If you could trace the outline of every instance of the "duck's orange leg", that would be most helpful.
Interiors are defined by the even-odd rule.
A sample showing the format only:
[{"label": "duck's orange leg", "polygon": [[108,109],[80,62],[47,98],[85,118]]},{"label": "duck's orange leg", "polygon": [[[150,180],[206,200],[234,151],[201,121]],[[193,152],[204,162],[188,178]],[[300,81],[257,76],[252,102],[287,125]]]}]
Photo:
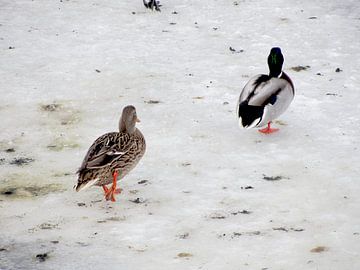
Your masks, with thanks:
[{"label": "duck's orange leg", "polygon": [[116,171],[114,171],[113,176],[113,181],[112,185],[109,190],[106,186],[104,187],[103,185],[104,193],[105,191],[105,196],[106,200],[110,200],[114,202],[116,201],[115,196],[115,194],[120,194],[122,190],[123,189],[116,189],[117,184],[117,180],[118,172]]},{"label": "duck's orange leg", "polygon": [[272,122],[268,122],[268,124],[266,128],[260,129],[258,131],[264,134],[270,134],[278,131],[280,130],[276,128],[272,128],[270,127],[271,123]]},{"label": "duck's orange leg", "polygon": [[105,196],[107,194],[109,190],[106,185],[103,185],[102,187],[104,191]]}]

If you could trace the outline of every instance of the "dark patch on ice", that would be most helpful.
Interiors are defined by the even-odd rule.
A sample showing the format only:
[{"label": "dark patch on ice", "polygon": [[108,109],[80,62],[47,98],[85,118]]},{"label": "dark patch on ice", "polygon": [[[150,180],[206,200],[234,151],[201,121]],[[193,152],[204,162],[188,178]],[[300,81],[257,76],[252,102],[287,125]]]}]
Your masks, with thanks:
[{"label": "dark patch on ice", "polygon": [[317,19],[317,16],[312,16],[307,19]]},{"label": "dark patch on ice", "polygon": [[340,96],[338,94],[334,93],[326,93],[327,96]]},{"label": "dark patch on ice", "polygon": [[303,71],[309,69],[310,67],[309,65],[305,66],[304,66],[298,65],[300,66],[291,67],[290,69],[297,72]]},{"label": "dark patch on ice", "polygon": [[323,76],[323,73],[322,75],[319,71],[317,74],[316,72],[316,75],[321,76]]},{"label": "dark patch on ice", "polygon": [[281,175],[275,176],[266,176],[264,173],[263,175],[263,179],[267,181],[278,181],[284,179],[290,179],[289,177],[279,176]]},{"label": "dark patch on ice", "polygon": [[244,210],[240,211],[230,213],[233,215],[244,214],[251,214],[252,212],[247,210]]},{"label": "dark patch on ice", "polygon": [[259,231],[252,231],[248,232],[233,232],[231,236],[232,239],[245,235],[250,236],[257,236],[261,234],[261,232]]},{"label": "dark patch on ice", "polygon": [[0,252],[7,251],[9,251],[5,248],[0,248]]},{"label": "dark patch on ice", "polygon": [[16,189],[14,188],[1,192],[1,194],[9,196],[10,195],[14,194],[14,193]]},{"label": "dark patch on ice", "polygon": [[224,214],[220,213],[214,213],[209,216],[211,220],[212,219],[226,219],[226,216]]},{"label": "dark patch on ice", "polygon": [[60,242],[58,240],[49,241],[53,244],[58,244]]},{"label": "dark patch on ice", "polygon": [[126,220],[126,217],[124,216],[121,217],[117,216],[113,216],[108,218],[105,220],[110,221],[122,221]]},{"label": "dark patch on ice", "polygon": [[178,14],[178,12],[174,11],[173,10],[172,14]]},{"label": "dark patch on ice", "polygon": [[135,13],[137,12],[132,12],[133,15],[137,14]]},{"label": "dark patch on ice", "polygon": [[0,158],[0,165],[4,163],[5,162],[5,158]]},{"label": "dark patch on ice", "polygon": [[13,165],[22,166],[23,166],[35,161],[36,160],[32,158],[22,157],[18,157],[20,158],[16,158],[9,162],[9,164]]},{"label": "dark patch on ice", "polygon": [[250,186],[244,186],[246,187],[241,187],[241,189],[246,189],[244,190],[250,189],[254,189],[254,187]]},{"label": "dark patch on ice", "polygon": [[41,253],[43,254],[38,254],[37,253],[36,258],[39,262],[43,262],[45,261],[49,258],[48,253]]},{"label": "dark patch on ice", "polygon": [[242,233],[234,232],[233,233],[232,237],[237,237],[242,235]]},{"label": "dark patch on ice", "polygon": [[315,253],[320,253],[326,251],[330,250],[329,249],[328,247],[323,246],[319,246],[317,247],[316,247],[310,250],[310,252]]},{"label": "dark patch on ice", "polygon": [[40,224],[38,227],[43,230],[50,230],[54,229],[58,227],[58,224],[54,224],[45,222],[45,223]]},{"label": "dark patch on ice", "polygon": [[3,195],[7,197],[16,198],[21,198],[34,197],[47,195],[47,194],[55,192],[61,192],[65,190],[59,185],[57,184],[48,184],[50,185],[40,186],[35,186],[37,185],[29,186],[8,186],[0,188],[0,195]]},{"label": "dark patch on ice", "polygon": [[15,151],[15,149],[13,148],[9,148],[5,150],[5,152],[10,153],[16,152]]},{"label": "dark patch on ice", "polygon": [[81,245],[79,246],[86,247],[90,245],[88,243],[80,242],[76,242],[76,244]]},{"label": "dark patch on ice", "polygon": [[188,239],[189,235],[188,231],[187,233],[186,231],[185,233],[177,235],[180,239]]},{"label": "dark patch on ice", "polygon": [[247,235],[259,235],[262,233],[259,231],[253,231],[249,232],[246,232]]},{"label": "dark patch on ice", "polygon": [[176,23],[175,22],[171,22],[168,24],[172,25],[176,25]]},{"label": "dark patch on ice", "polygon": [[290,228],[291,231],[300,232],[304,231],[304,229],[302,228]]},{"label": "dark patch on ice", "polygon": [[184,162],[180,164],[182,165],[180,166],[186,167],[191,165],[191,163],[189,162]]},{"label": "dark patch on ice", "polygon": [[213,27],[214,32],[215,31],[219,29],[218,27]]},{"label": "dark patch on ice", "polygon": [[94,70],[98,73],[101,73],[101,70],[97,69]]},{"label": "dark patch on ice", "polygon": [[232,53],[241,53],[245,51],[243,49],[237,50],[234,48],[230,46],[229,49]]},{"label": "dark patch on ice", "polygon": [[275,231],[279,231],[290,232],[288,231],[301,232],[305,230],[302,228],[292,228],[278,227],[274,227],[276,228],[271,228]]},{"label": "dark patch on ice", "polygon": [[85,206],[86,206],[86,204],[82,202],[76,204],[80,207]]},{"label": "dark patch on ice", "polygon": [[144,101],[144,103],[151,104],[156,104],[163,103],[161,101],[157,100],[147,100],[149,101]]},{"label": "dark patch on ice", "polygon": [[222,105],[228,105],[230,103],[226,101],[222,103],[224,104]]},{"label": "dark patch on ice", "polygon": [[13,46],[9,46],[8,49],[11,49],[9,50],[14,49],[16,48]]},{"label": "dark patch on ice", "polygon": [[338,73],[343,71],[343,70],[339,68],[335,68],[337,69],[334,71]]},{"label": "dark patch on ice", "polygon": [[176,255],[180,258],[188,258],[193,256],[191,253],[183,252],[179,253]]},{"label": "dark patch on ice", "polygon": [[276,227],[278,228],[273,228],[273,230],[278,231],[283,231],[288,232],[289,230],[283,227]]},{"label": "dark patch on ice", "polygon": [[56,103],[51,103],[53,104],[48,104],[42,105],[40,106],[41,110],[50,112],[59,111],[62,107],[61,105]]},{"label": "dark patch on ice", "polygon": [[240,4],[236,1],[234,1],[233,4],[234,6],[238,6]]},{"label": "dark patch on ice", "polygon": [[142,180],[137,182],[139,183],[137,184],[149,184],[149,181],[147,180]]},{"label": "dark patch on ice", "polygon": [[129,201],[137,204],[141,204],[146,202],[146,200],[139,198],[134,199],[136,200],[129,200]]}]

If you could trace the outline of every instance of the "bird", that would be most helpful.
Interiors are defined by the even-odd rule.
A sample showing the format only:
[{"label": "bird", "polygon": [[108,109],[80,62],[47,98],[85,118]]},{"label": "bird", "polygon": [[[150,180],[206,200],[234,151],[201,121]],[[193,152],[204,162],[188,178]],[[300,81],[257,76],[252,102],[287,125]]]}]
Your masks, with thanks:
[{"label": "bird", "polygon": [[160,6],[160,1],[154,0],[146,1],[148,0],[143,0],[143,3],[145,7],[153,10],[155,9],[157,11],[161,12],[160,8],[161,4]]},{"label": "bird", "polygon": [[[124,106],[119,122],[119,132],[110,132],[103,135],[96,139],[90,147],[80,167],[77,172],[78,176],[78,180],[75,189],[79,191],[94,185],[102,187],[104,191],[106,200],[116,201],[115,194],[121,193],[122,189],[117,189],[117,181],[126,176],[138,163],[145,153],[146,149],[146,143],[143,134],[135,127],[136,122],[140,122],[137,116],[136,109],[133,105]],[[109,189],[107,185],[112,183]]]},{"label": "bird", "polygon": [[272,47],[267,60],[269,68],[269,75],[259,74],[251,78],[244,87],[238,100],[237,107],[237,115],[240,127],[247,128],[262,127],[266,125],[268,127],[258,130],[258,131],[265,134],[270,134],[280,130],[275,128],[271,128],[271,122],[278,117],[288,108],[294,97],[295,93],[294,84],[290,78],[282,69],[284,59],[280,47]]}]

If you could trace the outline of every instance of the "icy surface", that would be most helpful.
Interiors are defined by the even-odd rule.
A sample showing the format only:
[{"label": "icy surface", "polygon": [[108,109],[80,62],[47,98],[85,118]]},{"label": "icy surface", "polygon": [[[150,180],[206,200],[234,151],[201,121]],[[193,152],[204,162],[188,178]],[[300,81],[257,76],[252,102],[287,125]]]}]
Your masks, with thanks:
[{"label": "icy surface", "polygon": [[[176,269],[343,270],[360,269],[360,151],[359,146],[360,114],[360,5],[358,0],[339,1],[335,0],[317,1],[254,0],[162,1],[162,13],[145,10],[140,0],[93,0],[89,1],[61,0],[1,0],[0,5],[0,116],[0,269]],[[127,104],[134,104],[142,121],[138,126],[146,137],[148,148],[143,160],[120,184],[124,190],[115,203],[104,201],[101,189],[94,187],[79,193],[74,192],[75,172],[92,141],[105,132],[116,130],[121,110]],[[281,46],[285,59],[284,69],[295,83],[296,99],[275,124],[281,131],[267,137],[256,130],[239,130],[235,114],[236,101],[243,86],[251,76],[267,72],[266,58],[272,46]]]}]

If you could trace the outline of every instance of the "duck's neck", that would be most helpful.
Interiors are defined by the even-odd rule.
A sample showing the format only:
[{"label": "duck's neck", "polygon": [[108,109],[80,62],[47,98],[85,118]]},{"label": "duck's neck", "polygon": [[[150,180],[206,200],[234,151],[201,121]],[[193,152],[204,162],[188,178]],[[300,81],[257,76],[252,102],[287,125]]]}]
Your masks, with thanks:
[{"label": "duck's neck", "polygon": [[136,130],[135,124],[126,122],[121,116],[121,118],[119,122],[119,131],[120,133],[124,133],[133,134]]},{"label": "duck's neck", "polygon": [[279,78],[282,74],[282,65],[270,65],[269,68],[270,72],[269,70],[269,75],[270,77]]},{"label": "duck's neck", "polygon": [[282,71],[282,67],[284,60],[284,58],[281,52],[280,48],[272,48],[269,56],[268,57],[269,76],[272,77],[278,78],[281,75]]}]

